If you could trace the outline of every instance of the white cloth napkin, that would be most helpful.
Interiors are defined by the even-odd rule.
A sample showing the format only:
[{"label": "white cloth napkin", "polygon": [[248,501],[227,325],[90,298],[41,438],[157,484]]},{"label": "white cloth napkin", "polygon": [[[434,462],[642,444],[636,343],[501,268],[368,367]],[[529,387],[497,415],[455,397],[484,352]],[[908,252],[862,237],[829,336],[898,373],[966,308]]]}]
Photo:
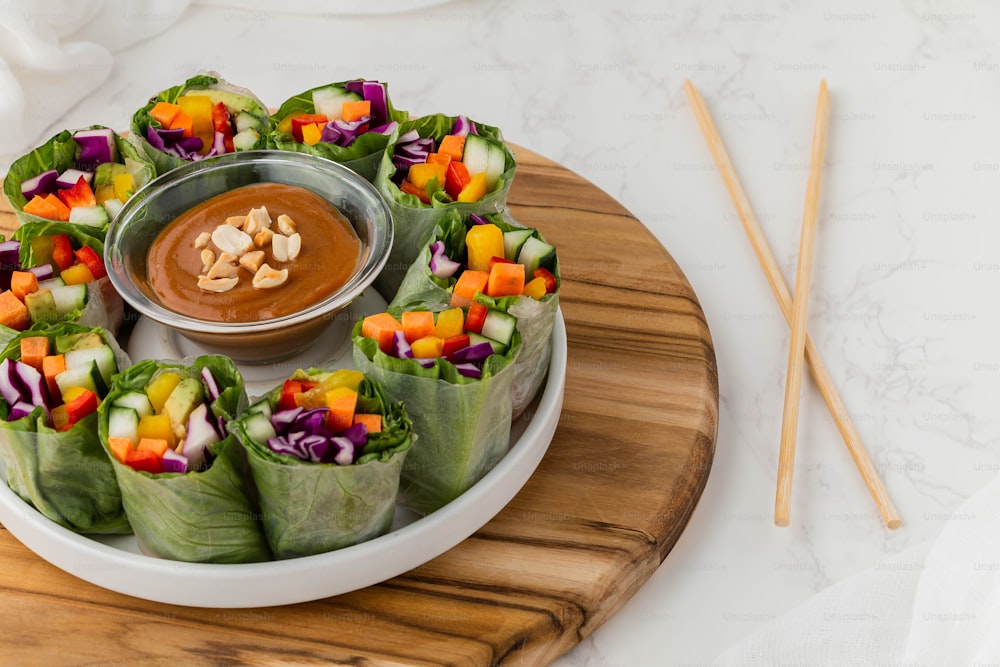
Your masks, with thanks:
[{"label": "white cloth napkin", "polygon": [[2,0],[0,4],[0,129],[0,152],[6,164],[46,140],[45,131],[53,134],[60,129],[48,127],[74,104],[97,89],[109,77],[114,61],[114,53],[162,31],[175,22],[187,8],[190,0],[149,0],[142,2],[115,2],[111,0]]},{"label": "white cloth napkin", "polygon": [[1000,664],[1000,479],[996,479],[952,513],[937,539],[910,549],[838,583],[775,620],[722,654],[713,664],[746,666],[767,665],[894,665],[963,666]]}]

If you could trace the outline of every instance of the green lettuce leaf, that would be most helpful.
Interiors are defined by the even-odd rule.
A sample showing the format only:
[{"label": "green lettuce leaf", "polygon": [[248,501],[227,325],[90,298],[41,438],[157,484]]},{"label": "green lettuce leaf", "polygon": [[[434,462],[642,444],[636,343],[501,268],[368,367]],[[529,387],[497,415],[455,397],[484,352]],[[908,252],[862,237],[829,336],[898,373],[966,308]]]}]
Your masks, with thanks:
[{"label": "green lettuce leaf", "polygon": [[[7,484],[15,493],[49,519],[65,528],[81,533],[127,534],[131,532],[122,503],[122,497],[112,464],[98,437],[98,414],[94,413],[77,422],[67,431],[58,432],[46,425],[43,411],[39,407],[31,415],[12,422],[0,421],[0,456],[5,464]],[[36,328],[20,334],[7,344],[2,354],[3,358],[20,359],[20,338],[28,336],[45,335],[53,344],[59,335],[96,332],[115,350],[118,369],[126,369],[131,361],[108,331],[66,323],[48,328]],[[0,411],[5,418],[10,408],[0,397]]]},{"label": "green lettuce leaf", "polygon": [[[366,378],[358,388],[357,412],[383,415],[383,432],[369,434],[368,444],[354,465],[343,465],[306,462],[292,456],[274,453],[266,444],[251,437],[245,426],[246,419],[254,412],[252,406],[232,427],[244,445],[259,498],[265,533],[274,556],[283,559],[323,553],[362,542],[386,533],[392,525],[402,467],[415,438],[410,420],[402,403],[389,403],[381,387]],[[292,377],[321,381],[330,371],[311,369],[297,371]],[[274,410],[281,390],[279,385],[264,399]]]},{"label": "green lettuce leaf", "polygon": [[[72,136],[76,130],[63,130],[35,149],[17,159],[11,166],[4,180],[3,191],[21,224],[29,222],[44,222],[48,220],[24,212],[23,208],[27,201],[21,191],[21,185],[25,181],[51,169],[61,172],[66,169],[76,167],[76,160],[79,154],[79,146]],[[118,162],[127,166],[133,175],[135,190],[152,180],[156,174],[152,162],[125,138],[116,133],[115,140],[118,151]],[[108,129],[100,125],[90,125],[87,129]],[[100,229],[101,238],[106,231],[105,227]]]},{"label": "green lettuce leaf", "polygon": [[259,135],[257,141],[249,149],[262,149],[267,147],[268,125],[269,113],[265,104],[248,89],[232,85],[213,72],[201,72],[187,79],[184,83],[165,89],[149,99],[147,103],[133,114],[130,126],[129,140],[153,162],[157,175],[161,175],[186,163],[183,159],[156,149],[146,139],[148,127],[161,128],[160,122],[153,118],[149,113],[158,102],[176,103],[181,96],[192,91],[214,91],[214,101],[223,101],[233,116],[241,110],[253,117],[253,127]]},{"label": "green lettuce leaf", "polygon": [[[121,491],[125,511],[142,548],[156,556],[189,562],[234,563],[270,560],[270,555],[262,530],[259,513],[252,502],[243,449],[231,433],[222,441],[208,447],[215,458],[207,469],[200,471],[152,474],[135,470],[111,458]],[[99,409],[99,433],[101,443],[107,448],[109,407],[119,395],[128,391],[141,391],[157,374],[170,370],[189,377],[198,377],[202,368],[210,369],[223,391],[210,407],[215,415],[229,420],[240,414],[247,404],[247,397],[241,375],[230,359],[215,354],[196,357],[190,365],[147,360],[138,363],[114,378],[111,390]]]},{"label": "green lettuce leaf", "polygon": [[388,400],[403,402],[413,422],[413,430],[420,440],[413,447],[403,468],[400,496],[403,505],[421,514],[429,514],[457,498],[485,475],[503,458],[509,447],[512,414],[511,387],[515,376],[513,361],[521,347],[518,333],[505,355],[492,355],[484,362],[482,379],[476,380],[460,375],[451,363],[439,358],[434,365],[426,369],[412,359],[400,359],[381,352],[375,340],[361,336],[361,321],[353,329],[353,360],[358,369],[384,388]]},{"label": "green lettuce leaf", "polygon": [[[361,135],[349,146],[345,147],[323,142],[311,146],[295,140],[291,133],[279,131],[278,126],[281,121],[293,115],[316,113],[312,98],[313,91],[334,86],[343,88],[346,81],[342,81],[312,88],[287,99],[270,118],[270,129],[269,144],[277,149],[307,153],[326,158],[345,165],[370,182],[374,182],[384,151],[392,136],[375,133],[366,133]],[[382,83],[386,87],[389,119],[401,123],[406,121],[409,116],[407,112],[395,109],[388,94],[388,84]]]},{"label": "green lettuce leaf", "polygon": [[384,152],[374,184],[387,203],[393,219],[394,241],[386,266],[374,283],[377,290],[389,301],[395,295],[407,270],[433,233],[434,229],[450,209],[464,214],[476,213],[481,215],[503,211],[515,173],[516,158],[498,128],[477,122],[476,127],[480,135],[503,144],[505,153],[505,169],[494,189],[477,202],[465,203],[451,201],[442,190],[431,199],[430,205],[424,204],[414,195],[402,192],[392,180],[397,170],[391,159],[399,136],[414,129],[423,137],[432,137],[438,142],[451,131],[457,116],[435,114],[417,118],[403,123],[397,128]]}]

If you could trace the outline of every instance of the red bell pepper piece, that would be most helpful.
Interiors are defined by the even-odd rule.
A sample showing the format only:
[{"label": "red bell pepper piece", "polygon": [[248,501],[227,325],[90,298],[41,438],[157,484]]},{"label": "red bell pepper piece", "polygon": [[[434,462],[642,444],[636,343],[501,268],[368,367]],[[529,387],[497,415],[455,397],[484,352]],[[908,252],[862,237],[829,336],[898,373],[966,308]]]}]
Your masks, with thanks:
[{"label": "red bell pepper piece", "polygon": [[450,358],[453,353],[468,346],[470,343],[470,338],[468,334],[460,334],[443,339],[442,356]]},{"label": "red bell pepper piece", "polygon": [[292,134],[297,142],[303,142],[302,127],[306,125],[317,123],[325,125],[328,121],[328,117],[324,114],[304,114],[292,118]]},{"label": "red bell pepper piece", "polygon": [[466,332],[481,333],[486,316],[489,311],[488,307],[478,302],[474,301],[469,305],[465,323]]},{"label": "red bell pepper piece", "polygon": [[75,256],[78,262],[86,265],[95,279],[104,278],[107,274],[106,267],[102,257],[92,248],[86,245],[75,251]]},{"label": "red bell pepper piece", "polygon": [[69,426],[77,422],[97,410],[99,403],[99,399],[96,393],[89,390],[85,390],[65,404]]},{"label": "red bell pepper piece", "polygon": [[230,120],[231,117],[223,102],[219,102],[213,107],[212,116],[214,131],[223,133],[226,152],[234,152],[233,141],[234,132]]},{"label": "red bell pepper piece", "polygon": [[146,449],[142,450],[130,450],[126,456],[125,464],[138,471],[143,471],[155,474],[162,472],[162,460],[154,451]]},{"label": "red bell pepper piece", "polygon": [[453,159],[448,165],[446,172],[445,183],[445,191],[453,200],[457,199],[458,195],[466,185],[470,182],[471,178],[466,167],[463,163]]},{"label": "red bell pepper piece", "polygon": [[533,277],[542,277],[545,281],[546,293],[554,293],[557,288],[557,283],[556,279],[552,273],[543,267],[540,267],[533,272]]},{"label": "red bell pepper piece", "polygon": [[70,240],[67,234],[62,233],[51,236],[53,246],[52,255],[53,261],[60,271],[64,270],[75,263],[76,257]]},{"label": "red bell pepper piece", "polygon": [[303,391],[302,382],[288,378],[283,384],[277,407],[282,410],[287,409],[293,409],[297,407],[295,396]]},{"label": "red bell pepper piece", "polygon": [[80,206],[96,206],[97,202],[95,193],[82,175],[75,184],[69,188],[62,189],[57,192],[58,197],[71,209]]}]

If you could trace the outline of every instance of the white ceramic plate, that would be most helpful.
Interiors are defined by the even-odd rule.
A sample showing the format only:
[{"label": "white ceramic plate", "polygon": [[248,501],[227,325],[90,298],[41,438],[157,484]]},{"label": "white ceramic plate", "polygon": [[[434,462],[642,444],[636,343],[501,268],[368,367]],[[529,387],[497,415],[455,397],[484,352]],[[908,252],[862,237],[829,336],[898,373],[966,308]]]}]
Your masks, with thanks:
[{"label": "white ceramic plate", "polygon": [[424,518],[400,511],[390,533],[360,544],[324,554],[281,561],[228,565],[185,563],[141,555],[132,536],[94,538],[69,531],[45,518],[11,491],[5,483],[0,484],[0,522],[29,549],[62,570],[101,587],[140,598],[177,605],[219,608],[263,607],[311,601],[366,587],[411,570],[452,548],[487,523],[517,494],[533,473],[548,448],[559,420],[563,398],[567,352],[564,321],[559,311],[552,339],[552,352],[547,381],[539,399],[514,425],[511,450],[491,472],[456,500]]}]

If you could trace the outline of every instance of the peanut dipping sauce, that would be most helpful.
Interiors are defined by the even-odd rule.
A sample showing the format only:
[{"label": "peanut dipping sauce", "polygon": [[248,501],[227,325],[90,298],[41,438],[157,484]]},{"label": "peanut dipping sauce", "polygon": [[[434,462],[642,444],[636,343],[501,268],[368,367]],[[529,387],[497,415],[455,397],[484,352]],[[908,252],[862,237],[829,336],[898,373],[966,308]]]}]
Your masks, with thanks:
[{"label": "peanut dipping sauce", "polygon": [[[261,183],[238,188],[207,200],[178,216],[161,231],[151,246],[147,258],[147,269],[151,288],[165,307],[190,317],[220,322],[252,322],[290,315],[323,300],[344,285],[356,269],[361,253],[361,242],[347,219],[325,199],[305,188],[278,183]],[[267,246],[266,262],[275,269],[288,269],[288,280],[278,287],[259,289],[252,286],[253,274],[241,266],[238,284],[229,291],[217,293],[204,291],[197,286],[199,276],[204,274],[200,248],[195,247],[195,241],[202,232],[212,232],[230,216],[245,216],[253,208],[266,207],[272,221],[285,213],[294,220],[302,240],[301,252],[295,260],[276,262]],[[208,247],[219,253],[210,241]]]}]

